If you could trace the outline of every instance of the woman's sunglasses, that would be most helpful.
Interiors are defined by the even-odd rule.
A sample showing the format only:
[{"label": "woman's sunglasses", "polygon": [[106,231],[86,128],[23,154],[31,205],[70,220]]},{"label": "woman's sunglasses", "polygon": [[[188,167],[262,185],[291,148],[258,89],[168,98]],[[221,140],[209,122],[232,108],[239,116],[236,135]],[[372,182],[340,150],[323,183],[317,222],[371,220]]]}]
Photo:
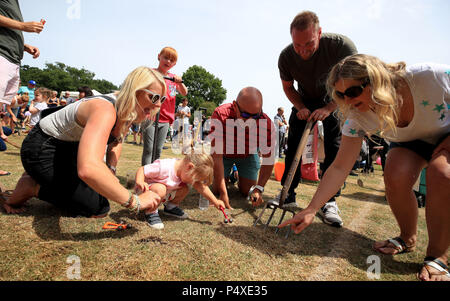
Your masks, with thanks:
[{"label": "woman's sunglasses", "polygon": [[344,99],[345,97],[346,96],[352,99],[357,97],[361,95],[362,94],[365,87],[370,83],[369,80],[365,80],[361,85],[357,86],[353,86],[346,89],[345,92],[342,92],[335,90],[335,93],[339,98]]},{"label": "woman's sunglasses", "polygon": [[149,94],[150,96],[150,98],[153,104],[157,103],[159,100],[161,103],[161,104],[166,100],[166,96],[162,96],[151,91],[146,89],[140,89],[143,91]]},{"label": "woman's sunglasses", "polygon": [[253,114],[243,111],[241,109],[237,102],[236,103],[236,104],[240,112],[241,117],[245,118],[246,119],[251,118],[256,119],[260,119],[262,116],[262,111],[261,113]]}]

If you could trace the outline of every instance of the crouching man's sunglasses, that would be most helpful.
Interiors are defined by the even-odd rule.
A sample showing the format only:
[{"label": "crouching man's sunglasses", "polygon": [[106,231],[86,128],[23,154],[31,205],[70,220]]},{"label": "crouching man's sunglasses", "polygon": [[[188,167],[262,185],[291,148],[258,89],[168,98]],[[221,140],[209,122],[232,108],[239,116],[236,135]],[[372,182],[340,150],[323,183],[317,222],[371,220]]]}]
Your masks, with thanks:
[{"label": "crouching man's sunglasses", "polygon": [[353,86],[346,89],[345,92],[342,92],[335,90],[335,93],[339,98],[344,99],[345,97],[346,96],[352,99],[353,98],[355,98],[359,96],[363,93],[364,88],[370,83],[368,79],[366,79],[361,85],[357,86]]},{"label": "crouching man's sunglasses", "polygon": [[251,118],[256,119],[261,119],[263,115],[263,113],[252,114],[241,110],[241,109],[239,105],[236,100],[236,104],[240,112],[241,117],[245,119]]}]

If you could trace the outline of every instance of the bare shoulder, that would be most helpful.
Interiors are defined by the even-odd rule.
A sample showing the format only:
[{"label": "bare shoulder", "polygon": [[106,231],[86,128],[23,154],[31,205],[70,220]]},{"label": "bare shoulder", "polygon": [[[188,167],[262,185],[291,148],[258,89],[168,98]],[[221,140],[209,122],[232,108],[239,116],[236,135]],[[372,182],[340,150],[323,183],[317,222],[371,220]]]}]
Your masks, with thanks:
[{"label": "bare shoulder", "polygon": [[116,111],[114,105],[106,100],[99,98],[94,98],[82,103],[79,107],[77,113],[77,119],[82,125],[86,125],[87,122],[90,121],[100,120],[108,122],[108,121],[114,123],[116,119]]}]

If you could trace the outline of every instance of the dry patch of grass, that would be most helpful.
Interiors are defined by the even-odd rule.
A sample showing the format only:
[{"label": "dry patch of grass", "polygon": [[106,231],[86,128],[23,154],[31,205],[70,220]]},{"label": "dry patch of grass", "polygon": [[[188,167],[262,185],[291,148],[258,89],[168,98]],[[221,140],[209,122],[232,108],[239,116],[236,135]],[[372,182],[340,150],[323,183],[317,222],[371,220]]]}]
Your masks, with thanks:
[{"label": "dry patch of grass", "polygon": [[[374,241],[398,235],[398,226],[384,198],[384,189],[381,170],[377,169],[374,176],[362,175],[358,176],[364,181],[364,189],[358,186],[356,177],[349,177],[338,201],[345,227],[338,229],[323,224],[319,218],[299,236],[291,234],[288,240],[284,238],[284,229],[277,236],[274,232],[281,212],[277,212],[272,223],[266,231],[262,225],[251,226],[263,208],[254,209],[238,192],[236,187],[230,189],[230,197],[234,210],[230,212],[234,222],[229,225],[223,224],[223,214],[212,207],[205,211],[198,210],[198,192],[192,191],[181,205],[191,218],[183,221],[162,216],[166,228],[160,232],[147,226],[142,215],[137,217],[112,202],[109,217],[100,220],[67,217],[64,213],[46,203],[36,199],[30,200],[27,212],[16,216],[0,213],[0,280],[67,280],[67,269],[72,265],[66,261],[73,254],[81,259],[81,280],[153,280],[176,281],[180,280],[269,281],[343,280],[348,281],[368,280],[366,272],[369,266],[366,259],[371,255],[377,255],[371,248]],[[381,262],[381,280],[413,280],[425,253],[426,245],[426,226],[424,222],[424,210],[420,208],[419,237],[418,248],[416,252],[393,257],[379,255]],[[118,177],[124,186],[129,175],[134,175],[141,162],[142,146],[125,144],[121,160],[118,167]],[[12,172],[11,176],[0,178],[3,188],[12,189],[23,171],[18,150],[9,147],[8,151],[0,154],[1,168]],[[301,207],[306,207],[318,184],[303,182],[297,189],[298,202]],[[100,229],[105,221],[129,221],[134,228],[121,232]],[[266,187],[265,200],[278,195],[281,185],[272,178]],[[10,137],[11,141],[19,145],[24,137]],[[173,157],[170,150],[165,150],[162,158]]]}]

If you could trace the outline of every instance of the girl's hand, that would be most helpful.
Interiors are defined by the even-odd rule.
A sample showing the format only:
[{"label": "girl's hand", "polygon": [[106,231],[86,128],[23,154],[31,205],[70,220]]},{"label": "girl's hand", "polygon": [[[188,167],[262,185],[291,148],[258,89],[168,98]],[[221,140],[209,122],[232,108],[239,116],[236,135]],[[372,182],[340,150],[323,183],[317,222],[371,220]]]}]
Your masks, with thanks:
[{"label": "girl's hand", "polygon": [[305,210],[301,211],[298,213],[291,219],[279,225],[278,228],[282,228],[288,225],[291,225],[291,229],[293,230],[295,234],[299,234],[302,231],[312,223],[316,214],[317,213],[313,210],[306,208]]},{"label": "girl's hand", "polygon": [[136,181],[135,186],[135,191],[139,193],[143,193],[149,190],[149,185],[145,182]]},{"label": "girl's hand", "polygon": [[139,195],[140,203],[140,210],[143,211],[155,211],[158,207],[161,202],[161,198],[159,195],[152,191],[147,189],[147,191]]},{"label": "girl's hand", "polygon": [[217,200],[216,204],[215,202],[214,205],[219,211],[221,208],[226,208],[225,203],[221,200]]}]

